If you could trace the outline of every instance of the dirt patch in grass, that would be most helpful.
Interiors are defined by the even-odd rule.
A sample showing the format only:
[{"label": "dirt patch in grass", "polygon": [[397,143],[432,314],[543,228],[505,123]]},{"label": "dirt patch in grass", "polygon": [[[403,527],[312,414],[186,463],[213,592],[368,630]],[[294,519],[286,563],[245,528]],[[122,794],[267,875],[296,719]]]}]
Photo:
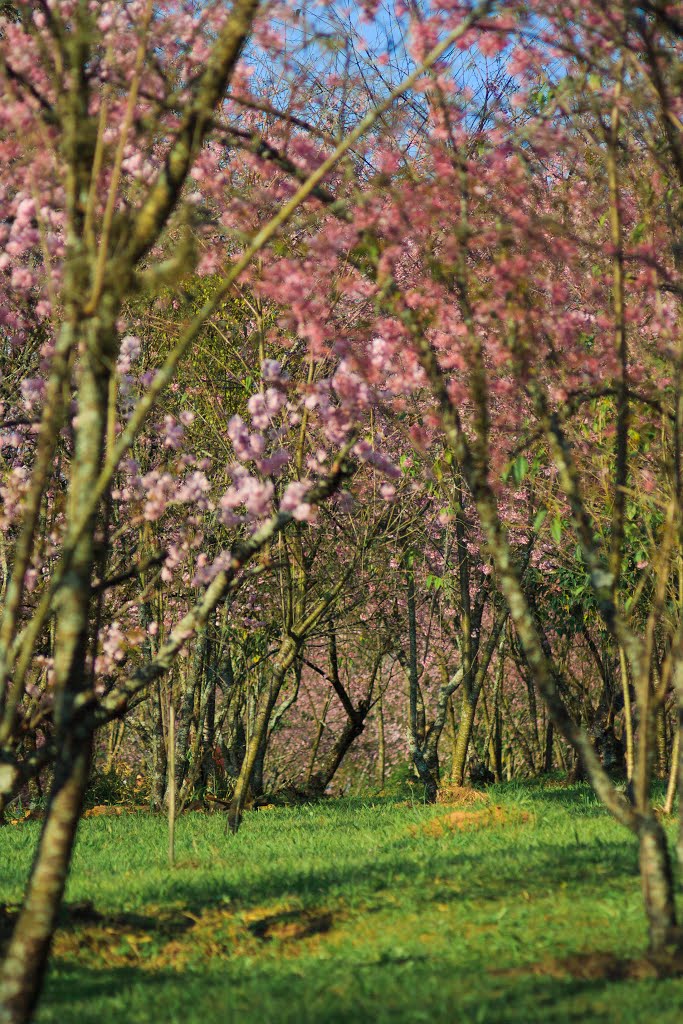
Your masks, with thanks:
[{"label": "dirt patch in grass", "polygon": [[450,785],[445,785],[440,788],[437,795],[437,803],[452,806],[475,806],[489,803],[490,799],[487,793],[469,787]]},{"label": "dirt patch in grass", "polygon": [[119,805],[97,805],[87,809],[83,813],[84,818],[107,816],[119,816],[124,813],[124,807]]},{"label": "dirt patch in grass", "polygon": [[518,977],[526,975],[546,976],[560,980],[569,978],[588,981],[615,981],[661,979],[683,976],[683,954],[626,958],[607,952],[588,952],[574,954],[561,958],[549,957],[537,963],[506,970],[490,970],[490,974],[500,977]]},{"label": "dirt patch in grass", "polygon": [[408,832],[413,836],[425,835],[437,838],[451,833],[463,831],[475,831],[481,829],[508,826],[525,823],[530,820],[530,816],[527,812],[506,809],[497,805],[493,805],[474,810],[458,809],[419,825],[411,825]]}]

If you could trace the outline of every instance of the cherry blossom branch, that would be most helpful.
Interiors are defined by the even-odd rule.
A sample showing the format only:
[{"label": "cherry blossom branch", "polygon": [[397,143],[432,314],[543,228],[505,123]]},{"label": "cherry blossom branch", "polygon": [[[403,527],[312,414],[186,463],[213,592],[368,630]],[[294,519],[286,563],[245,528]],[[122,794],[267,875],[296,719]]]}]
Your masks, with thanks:
[{"label": "cherry blossom branch", "polygon": [[246,42],[261,4],[261,0],[235,0],[228,19],[213,47],[206,66],[196,86],[193,100],[178,131],[175,141],[147,198],[134,218],[130,235],[119,260],[124,271],[138,263],[156,242],[171,213],[176,205],[190,169],[207,133],[212,114],[222,97]]},{"label": "cherry blossom branch", "polygon": [[[102,222],[101,235],[93,275],[92,292],[89,304],[93,311],[101,297],[107,260],[109,253],[109,243],[124,155],[135,112],[141,78],[144,66],[147,44],[147,35],[153,12],[153,0],[148,0],[143,16],[140,35],[136,55],[132,81],[128,84],[128,95],[124,117],[119,130],[119,134]],[[101,153],[103,132],[99,131],[94,159],[89,199],[93,197],[98,175],[98,157]],[[88,236],[87,213],[84,233]],[[101,108],[106,112],[106,97]],[[103,116],[101,111],[100,127],[103,128]],[[90,213],[90,201],[86,212]]]},{"label": "cherry blossom branch", "polygon": [[[63,385],[68,373],[70,355],[74,342],[74,334],[71,323],[65,323],[56,345],[38,437],[30,489],[24,504],[21,531],[15,546],[12,573],[6,591],[0,628],[0,710],[5,710],[7,697],[6,683],[11,662],[9,656],[15,633],[24,593],[25,577],[29,564],[44,491],[50,471],[64,413],[63,402]],[[4,727],[0,727],[0,743],[4,735]]]},{"label": "cherry blossom branch", "polygon": [[[199,602],[179,621],[152,661],[135,672],[126,683],[118,687],[100,701],[95,701],[95,707],[90,712],[91,724],[99,725],[125,713],[131,698],[166,673],[190,637],[207,622],[209,616],[223,599],[242,571],[255,555],[263,549],[294,520],[293,513],[279,511],[251,536],[235,545],[228,568],[221,571],[209,585]],[[336,458],[328,475],[307,491],[304,499],[308,504],[316,505],[330,497],[353,471],[347,460],[356,438],[347,442]],[[77,705],[83,709],[92,707],[93,695],[83,694]],[[306,630],[307,618],[296,626],[301,632]]]}]

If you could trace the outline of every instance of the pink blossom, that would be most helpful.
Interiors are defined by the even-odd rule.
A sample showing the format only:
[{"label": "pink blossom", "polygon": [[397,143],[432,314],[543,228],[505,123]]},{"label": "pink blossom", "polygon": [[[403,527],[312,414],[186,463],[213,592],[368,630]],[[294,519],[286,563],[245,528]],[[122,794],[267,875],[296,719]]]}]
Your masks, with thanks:
[{"label": "pink blossom", "polygon": [[259,469],[263,474],[276,477],[280,476],[284,468],[290,460],[290,455],[284,448],[280,447],[271,453],[268,457],[264,458],[259,461]]},{"label": "pink blossom", "polygon": [[250,461],[261,457],[265,448],[265,439],[259,434],[251,434],[243,420],[238,414],[229,419],[227,431],[234,448],[237,458],[242,462]]},{"label": "pink blossom", "polygon": [[278,360],[272,359],[265,359],[262,364],[261,371],[262,378],[266,383],[277,384],[287,380],[287,378],[283,371],[282,365]]},{"label": "pink blossom", "polygon": [[117,364],[117,371],[121,374],[126,374],[130,372],[131,366],[139,357],[141,349],[141,341],[137,336],[127,335],[122,340],[120,346]]},{"label": "pink blossom", "polygon": [[164,445],[175,450],[179,449],[182,443],[184,435],[184,430],[182,424],[178,423],[173,416],[169,415],[164,417]]},{"label": "pink blossom", "polygon": [[235,484],[227,490],[220,500],[221,521],[228,525],[232,525],[244,520],[235,514],[235,510],[244,505],[249,519],[260,519],[270,514],[274,490],[274,486],[271,481],[261,481],[251,475],[245,474],[237,477]]},{"label": "pink blossom", "polygon": [[24,290],[31,288],[34,282],[34,276],[30,270],[24,267],[17,267],[12,271],[11,281],[12,287],[17,289]]},{"label": "pink blossom", "polygon": [[301,521],[306,521],[310,519],[313,511],[312,506],[304,500],[310,489],[310,482],[306,481],[293,481],[288,484],[283,494],[280,504],[280,512],[291,512],[294,519]]}]

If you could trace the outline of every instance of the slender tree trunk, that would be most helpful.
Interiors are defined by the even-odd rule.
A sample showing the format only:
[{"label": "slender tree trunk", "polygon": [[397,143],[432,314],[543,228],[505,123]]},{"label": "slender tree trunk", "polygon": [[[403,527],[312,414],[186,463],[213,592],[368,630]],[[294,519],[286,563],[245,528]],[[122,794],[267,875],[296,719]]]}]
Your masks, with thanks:
[{"label": "slender tree trunk", "polygon": [[505,773],[507,782],[511,782],[514,777],[514,749],[511,742],[507,748],[505,762]]},{"label": "slender tree trunk", "polygon": [[41,989],[53,934],[66,883],[71,855],[88,778],[90,758],[90,738],[73,755],[68,744],[57,765],[44,822],[23,906],[8,947],[0,974],[0,1024],[25,1024],[30,1021]]},{"label": "slender tree trunk", "polygon": [[448,700],[447,711],[448,719],[450,726],[451,764],[455,764],[455,753],[458,734],[458,729],[454,704],[454,694],[451,694]]},{"label": "slender tree trunk", "polygon": [[108,773],[113,770],[116,757],[120,751],[125,731],[125,720],[115,720],[109,723],[107,743],[107,753],[105,767],[105,772]]},{"label": "slender tree trunk", "polygon": [[533,751],[534,771],[537,756],[540,760],[541,750],[541,743],[538,725],[538,707],[536,697],[536,692],[533,680],[526,672],[524,679],[526,686],[533,746]]},{"label": "slender tree trunk", "polygon": [[476,704],[476,698],[468,691],[470,687],[466,687],[462,699],[460,719],[454,749],[452,772],[452,784],[459,787],[464,784],[467,756],[475,718]]},{"label": "slender tree trunk", "polygon": [[169,834],[169,867],[173,868],[175,864],[175,829],[176,807],[176,776],[175,753],[176,749],[175,722],[175,712],[172,692],[169,699],[168,719],[168,790],[167,799]]},{"label": "slender tree trunk", "polygon": [[405,566],[409,638],[408,681],[410,744],[411,757],[424,788],[426,802],[435,802],[438,788],[438,780],[424,756],[422,745],[424,737],[424,717],[420,713],[420,692],[417,645],[417,626],[414,573],[411,555],[406,555],[404,562]]},{"label": "slender tree trunk", "polygon": [[[35,803],[41,798],[42,792],[39,775],[30,778],[28,782],[29,801]],[[36,740],[35,733],[29,733],[26,738],[24,745],[24,750],[28,753],[36,753]],[[2,815],[0,812],[0,822],[2,819]]]},{"label": "slender tree trunk", "polygon": [[553,754],[554,732],[554,727],[551,719],[546,722],[544,752],[543,771],[547,774],[552,772],[553,768]]},{"label": "slender tree trunk", "polygon": [[643,896],[648,923],[650,952],[657,954],[663,953],[679,942],[679,933],[677,928],[673,877],[666,835],[660,823],[653,816],[642,820],[639,829],[639,862]]},{"label": "slender tree trunk", "polygon": [[504,639],[500,642],[499,651],[500,656],[496,674],[492,697],[492,704],[490,716],[486,715],[485,693],[483,694],[484,702],[485,722],[487,718],[487,734],[484,747],[489,759],[489,766],[492,771],[496,783],[502,782],[502,746],[501,695],[504,672],[504,659],[503,655]]},{"label": "slender tree trunk", "polygon": [[669,778],[665,802],[663,810],[665,814],[670,815],[672,812],[677,786],[680,737],[680,731],[676,729],[672,754]]},{"label": "slender tree trunk", "polygon": [[[92,734],[79,732],[75,711],[76,698],[93,684],[92,672],[86,669],[88,653],[94,661],[98,637],[91,635],[91,584],[96,555],[94,515],[74,545],[70,567],[64,576],[55,607],[54,682],[54,715],[57,747],[60,751],[42,830],[25,897],[0,974],[0,1023],[23,1024],[29,1020],[41,990],[53,933],[64,890],[90,764]],[[66,537],[96,482],[103,459],[109,395],[109,374],[115,359],[115,319],[119,309],[115,304],[81,328],[84,351],[78,372],[78,413],[67,514]],[[80,315],[76,307],[86,283],[82,276],[83,264],[76,261],[67,271],[69,303],[65,314],[77,323]],[[74,131],[79,118],[87,116],[87,110],[72,111]],[[77,249],[81,240],[70,240]]]},{"label": "slender tree trunk", "polygon": [[167,755],[164,731],[161,682],[154,687],[152,706],[153,723],[151,736],[152,740],[152,760],[150,786],[150,809],[155,812],[162,809],[166,786],[167,764]]},{"label": "slender tree trunk", "polygon": [[268,729],[262,737],[258,747],[257,754],[252,772],[250,786],[253,798],[262,796],[264,789],[264,771],[268,740]]},{"label": "slender tree trunk", "polygon": [[565,752],[565,747],[558,736],[555,740],[561,767],[564,773],[569,777],[569,768]]},{"label": "slender tree trunk", "polygon": [[463,677],[463,697],[461,709],[461,717],[455,742],[452,770],[452,783],[460,787],[464,783],[468,752],[473,731],[477,704],[494,651],[498,645],[499,657],[498,672],[496,678],[493,713],[502,687],[502,674],[504,670],[504,651],[505,639],[502,632],[507,618],[507,612],[498,613],[492,630],[483,649],[479,638],[470,638],[468,645],[470,656],[468,660],[469,670]]},{"label": "slender tree trunk", "polygon": [[494,781],[500,784],[503,780],[502,747],[502,718],[500,702],[498,699],[495,709],[494,727],[493,740],[493,763],[492,768],[494,775]]},{"label": "slender tree trunk", "polygon": [[233,833],[237,833],[241,824],[243,813],[250,787],[252,775],[262,740],[266,736],[270,719],[280,688],[274,680],[270,686],[265,700],[255,719],[242,764],[235,786],[228,813],[228,826]]},{"label": "slender tree trunk", "polygon": [[664,706],[660,706],[657,711],[656,720],[656,737],[657,759],[657,774],[658,778],[662,779],[666,778],[667,772],[667,753],[666,730],[666,714]]},{"label": "slender tree trunk", "polygon": [[311,751],[310,759],[306,775],[305,785],[309,784],[313,774],[318,752],[324,731],[326,722],[326,718],[332,701],[333,691],[331,688],[326,699],[322,714],[318,723],[314,740]]},{"label": "slender tree trunk", "polygon": [[235,786],[228,814],[228,826],[234,834],[238,831],[242,820],[243,812],[248,795],[254,769],[262,742],[267,736],[270,719],[286,675],[294,660],[298,651],[297,643],[288,637],[283,643],[277,659],[273,667],[273,674],[263,703],[256,715],[246,748],[245,754]]},{"label": "slender tree trunk", "polygon": [[677,763],[679,800],[678,805],[678,831],[676,851],[679,871],[683,868],[683,743],[681,739],[683,732],[683,662],[679,654],[673,674],[674,686],[677,701],[676,714],[677,743],[678,756]]},{"label": "slender tree trunk", "polygon": [[380,788],[380,792],[384,792],[386,771],[386,751],[383,704],[383,698],[380,692],[378,704],[378,756],[377,771],[378,775],[377,780]]},{"label": "slender tree trunk", "polygon": [[628,782],[633,778],[634,770],[634,735],[628,667],[624,649],[621,645],[619,649],[620,671],[624,704],[624,727],[626,746],[626,772]]},{"label": "slender tree trunk", "polygon": [[[176,793],[181,793],[185,779],[188,774],[190,766],[190,733],[194,716],[197,694],[201,692],[201,680],[208,646],[206,626],[195,639],[195,647],[184,683],[180,712],[177,722],[177,733],[175,757],[175,783]],[[167,782],[167,788],[170,783],[170,778]]]},{"label": "slender tree trunk", "polygon": [[213,677],[207,701],[207,705],[202,738],[203,742],[201,778],[203,788],[208,789],[211,785],[215,785],[215,764],[213,755],[215,745],[216,723],[216,681]]},{"label": "slender tree trunk", "polygon": [[332,748],[324,758],[319,769],[311,778],[305,790],[306,796],[313,799],[322,797],[332,781],[345,756],[355,740],[364,730],[366,717],[369,712],[369,703],[364,702],[357,710],[354,716],[348,718],[343,730],[335,742]]}]

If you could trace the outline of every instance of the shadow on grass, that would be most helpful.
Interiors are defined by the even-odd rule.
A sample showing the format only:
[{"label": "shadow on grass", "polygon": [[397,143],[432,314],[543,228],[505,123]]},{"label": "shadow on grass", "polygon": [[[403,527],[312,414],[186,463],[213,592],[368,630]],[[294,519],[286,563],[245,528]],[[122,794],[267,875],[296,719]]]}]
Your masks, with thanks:
[{"label": "shadow on grass", "polygon": [[35,1024],[78,1020],[79,1024],[138,1024],[160,1020],[168,1024],[223,1024],[234,1021],[264,1024],[345,1024],[349,1022],[407,1024],[426,1021],[498,1024],[569,1024],[577,1022],[634,1024],[645,1019],[674,1023],[682,989],[678,982],[659,982],[657,988],[639,984],[538,977],[530,973],[504,983],[485,974],[476,976],[458,971],[452,962],[416,958],[400,963],[390,961],[367,963],[338,960],[321,962],[314,971],[304,973],[290,962],[243,973],[233,964],[220,972],[167,972],[152,974],[127,969],[63,971],[57,968],[49,979],[47,1001]]},{"label": "shadow on grass", "polygon": [[[466,898],[488,901],[507,899],[520,887],[533,896],[541,896],[556,890],[560,881],[575,889],[593,891],[604,890],[606,874],[611,884],[637,878],[637,850],[625,834],[624,842],[606,841],[591,844],[579,842],[560,846],[545,844],[514,846],[509,833],[502,830],[486,851],[481,848],[481,833],[465,833],[439,840],[419,836],[398,840],[365,854],[359,849],[353,861],[332,862],[314,867],[306,865],[304,857],[296,863],[264,862],[255,864],[249,874],[225,878],[184,873],[172,877],[166,888],[167,895],[184,903],[194,911],[217,899],[237,907],[263,903],[286,896],[318,901],[347,894],[362,896],[398,887],[413,888],[421,900],[436,877],[462,879],[461,891]],[[153,900],[156,894],[151,886],[148,899]]]}]

